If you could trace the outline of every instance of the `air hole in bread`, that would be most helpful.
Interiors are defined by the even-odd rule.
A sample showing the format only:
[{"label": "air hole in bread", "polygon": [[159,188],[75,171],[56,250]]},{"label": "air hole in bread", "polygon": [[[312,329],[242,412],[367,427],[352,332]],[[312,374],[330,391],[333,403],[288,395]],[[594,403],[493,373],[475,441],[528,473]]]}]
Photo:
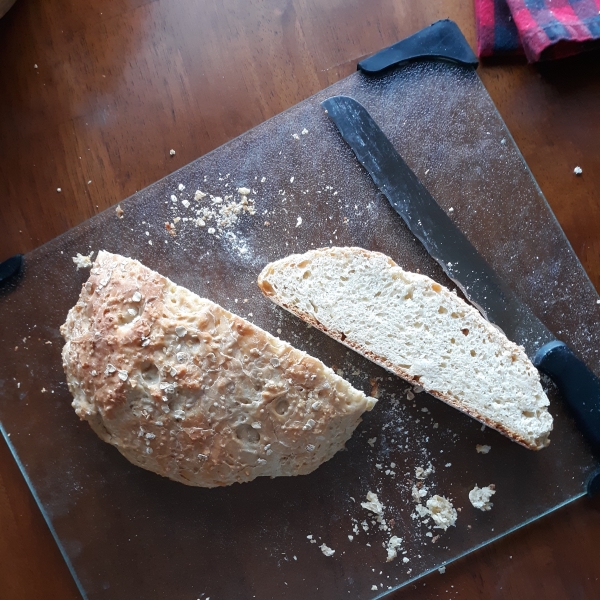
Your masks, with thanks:
[{"label": "air hole in bread", "polygon": [[462,330],[461,328],[461,332],[466,336],[469,335],[469,330],[468,328],[464,328]]},{"label": "air hole in bread", "polygon": [[289,402],[286,400],[280,400],[277,404],[275,408],[275,412],[280,415],[284,415],[286,413],[289,408]]},{"label": "air hole in bread", "polygon": [[260,439],[260,435],[258,431],[247,424],[241,424],[236,430],[236,435],[238,439],[252,443],[257,443]]},{"label": "air hole in bread", "polygon": [[303,279],[308,279],[310,277],[311,273],[310,271],[305,271],[303,275]]},{"label": "air hole in bread", "polygon": [[451,338],[450,342],[453,344],[456,344],[456,342],[455,338]]},{"label": "air hole in bread", "polygon": [[440,293],[442,290],[442,288],[440,284],[434,283],[431,287],[436,293]]},{"label": "air hole in bread", "polygon": [[316,306],[315,305],[311,300],[310,303],[312,307],[315,314],[318,313],[318,307]]},{"label": "air hole in bread", "polygon": [[154,385],[158,383],[160,379],[159,371],[155,364],[151,362],[144,362],[141,367],[141,375],[143,380],[150,385]]},{"label": "air hole in bread", "polygon": [[438,310],[438,313],[442,314],[446,314],[448,312],[446,308],[442,306],[440,306]]},{"label": "air hole in bread", "polygon": [[530,411],[524,410],[526,411],[522,411],[523,416],[527,418],[533,418],[535,415],[536,414],[532,411]]},{"label": "air hole in bread", "polygon": [[346,337],[346,335],[342,332],[340,336],[340,339],[342,342],[345,341]]},{"label": "air hole in bread", "polygon": [[408,300],[413,298],[413,291],[411,288],[404,296],[404,300]]},{"label": "air hole in bread", "polygon": [[471,349],[470,352],[471,356],[474,357],[476,356],[476,352],[475,351]]}]

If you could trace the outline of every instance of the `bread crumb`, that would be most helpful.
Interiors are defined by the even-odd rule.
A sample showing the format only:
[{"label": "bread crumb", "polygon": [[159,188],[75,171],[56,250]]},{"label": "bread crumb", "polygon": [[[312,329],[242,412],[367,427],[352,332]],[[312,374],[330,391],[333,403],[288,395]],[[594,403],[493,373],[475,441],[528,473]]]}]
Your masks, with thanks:
[{"label": "bread crumb", "polygon": [[334,555],[336,551],[332,549],[327,546],[327,545],[323,543],[319,548],[320,548],[322,552],[326,557],[330,557]]},{"label": "bread crumb", "polygon": [[434,472],[433,465],[432,467],[431,462],[426,468],[420,467],[416,467],[415,470],[415,475],[416,479],[423,480],[424,480],[430,475]]},{"label": "bread crumb", "polygon": [[92,268],[92,263],[91,259],[94,253],[94,250],[88,255],[83,255],[79,253],[74,257],[72,259],[78,270],[81,268]]},{"label": "bread crumb", "polygon": [[181,191],[182,191],[186,188],[185,187],[181,182],[178,186],[178,190]]},{"label": "bread crumb", "polygon": [[375,398],[379,398],[379,385],[377,379],[371,378],[369,381],[371,388],[370,395]]},{"label": "bread crumb", "polygon": [[165,228],[169,234],[173,237],[176,237],[177,234],[176,229],[174,224],[167,222],[165,224]]},{"label": "bread crumb", "polygon": [[251,191],[249,188],[245,187],[241,187],[237,190],[240,195],[245,196],[249,195]]},{"label": "bread crumb", "polygon": [[199,190],[196,190],[194,197],[195,200],[198,201],[202,200],[203,198],[207,196],[207,194]]},{"label": "bread crumb", "polygon": [[476,485],[469,493],[469,500],[474,507],[482,511],[490,511],[494,504],[490,502],[491,496],[496,493],[494,484],[489,484],[491,485],[481,488]]},{"label": "bread crumb", "polygon": [[349,541],[353,541],[354,537],[353,535],[349,535],[347,536],[349,540]]},{"label": "bread crumb", "polygon": [[302,135],[305,135],[309,133],[307,129],[305,127],[301,132]]},{"label": "bread crumb", "polygon": [[171,149],[169,152],[170,156],[175,156],[176,152],[174,149]]},{"label": "bread crumb", "polygon": [[577,166],[574,169],[575,176],[576,175],[580,175],[582,174],[582,170],[581,167]]},{"label": "bread crumb", "polygon": [[63,190],[59,187],[57,189],[58,194],[59,193]]},{"label": "bread crumb", "polygon": [[116,209],[115,210],[116,214],[119,219],[122,219],[123,217],[124,212],[120,205],[117,205]]},{"label": "bread crumb", "polygon": [[397,553],[398,549],[401,545],[402,539],[396,536],[392,536],[389,540],[387,544],[387,555],[386,562],[390,562],[397,557]]},{"label": "bread crumb", "polygon": [[371,590],[372,591],[378,591],[378,589],[377,585],[372,585]]},{"label": "bread crumb", "polygon": [[435,528],[446,530],[451,526],[454,526],[457,519],[457,512],[450,501],[446,498],[438,495],[434,495],[428,500],[426,504],[430,514],[435,524]]},{"label": "bread crumb", "polygon": [[302,217],[298,216],[297,219],[297,221],[295,227],[299,227],[302,223]]},{"label": "bread crumb", "polygon": [[299,140],[300,139],[298,134],[297,133],[293,133],[295,134],[292,134],[292,137],[297,140]]},{"label": "bread crumb", "polygon": [[486,454],[488,454],[491,449],[491,446],[487,445],[482,445],[478,444],[477,443],[476,448],[477,453]]},{"label": "bread crumb", "polygon": [[375,438],[369,438],[367,441],[368,444],[372,447],[374,447],[375,442],[377,441],[377,437],[373,437]]},{"label": "bread crumb", "polygon": [[446,571],[446,566],[440,566],[442,567],[438,568],[438,572],[441,574],[444,574]]}]

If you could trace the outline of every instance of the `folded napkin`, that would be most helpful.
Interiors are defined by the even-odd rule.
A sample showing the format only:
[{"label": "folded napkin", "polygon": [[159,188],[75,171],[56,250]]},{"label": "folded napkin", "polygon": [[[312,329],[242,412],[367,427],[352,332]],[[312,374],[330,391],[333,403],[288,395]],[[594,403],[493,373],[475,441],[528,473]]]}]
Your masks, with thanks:
[{"label": "folded napkin", "polygon": [[480,57],[517,54],[524,53],[530,62],[565,57],[600,45],[600,0],[474,0],[478,42],[478,53]]}]

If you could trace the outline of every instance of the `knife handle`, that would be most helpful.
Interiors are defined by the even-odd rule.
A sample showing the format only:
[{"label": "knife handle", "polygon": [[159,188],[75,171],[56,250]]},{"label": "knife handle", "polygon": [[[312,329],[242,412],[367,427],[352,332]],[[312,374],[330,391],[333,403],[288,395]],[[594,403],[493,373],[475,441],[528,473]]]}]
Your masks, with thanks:
[{"label": "knife handle", "polygon": [[573,352],[567,345],[559,341],[553,341],[541,347],[534,357],[533,364],[543,373],[552,378],[571,412],[578,427],[588,442],[596,456],[600,456],[600,380]]}]

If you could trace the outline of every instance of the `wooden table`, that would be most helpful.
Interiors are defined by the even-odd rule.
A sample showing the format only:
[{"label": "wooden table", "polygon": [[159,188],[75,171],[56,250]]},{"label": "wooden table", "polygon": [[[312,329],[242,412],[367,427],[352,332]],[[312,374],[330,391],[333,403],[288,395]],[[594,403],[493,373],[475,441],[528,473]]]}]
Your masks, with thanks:
[{"label": "wooden table", "polygon": [[[354,71],[358,60],[441,18],[453,18],[475,48],[474,18],[471,3],[461,0],[177,0],[19,0],[0,22],[0,220],[4,226],[0,242],[0,259],[31,250],[140,189]],[[519,62],[480,66],[480,75],[596,288],[600,289],[600,54],[595,53],[535,68]],[[600,498],[581,500],[452,565],[444,576],[436,574],[392,596],[399,599],[468,598],[500,598],[591,599],[600,597],[598,546],[600,538]],[[4,600],[76,599],[80,597],[45,523],[5,443],[0,442],[0,597]],[[577,164],[584,170],[579,178],[572,173]]]}]

